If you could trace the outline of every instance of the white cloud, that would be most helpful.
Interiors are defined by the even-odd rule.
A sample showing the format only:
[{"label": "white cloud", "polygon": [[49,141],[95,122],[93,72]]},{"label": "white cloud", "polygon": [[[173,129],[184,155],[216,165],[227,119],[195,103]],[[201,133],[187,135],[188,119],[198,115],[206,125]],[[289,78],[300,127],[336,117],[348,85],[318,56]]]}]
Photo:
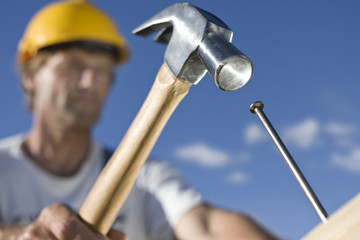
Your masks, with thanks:
[{"label": "white cloud", "polygon": [[250,144],[252,144],[260,142],[266,140],[268,137],[265,129],[263,128],[258,124],[252,124],[248,125],[245,131],[245,141]]},{"label": "white cloud", "polygon": [[332,158],[332,162],[336,165],[345,168],[345,169],[350,171],[359,173],[360,171],[360,148],[353,148],[347,155],[335,154]]},{"label": "white cloud", "polygon": [[237,184],[241,184],[248,181],[249,180],[249,176],[246,173],[238,171],[236,172],[234,172],[228,175],[225,180],[228,182]]},{"label": "white cloud", "polygon": [[[291,144],[295,147],[305,149],[309,149],[315,146],[318,147],[320,143],[322,147],[327,146],[332,148],[333,155],[329,157],[331,163],[348,171],[353,172],[360,173],[360,148],[358,142],[358,137],[360,132],[360,128],[356,124],[332,121],[325,123],[323,123],[314,118],[307,118],[298,123],[286,128],[281,132],[280,136],[284,141],[285,145]],[[264,129],[261,125],[251,124],[246,127],[245,134],[245,140],[251,144],[260,142],[269,137]],[[228,176],[228,181],[236,181],[237,178],[239,182],[243,176],[234,174],[233,176]]]},{"label": "white cloud", "polygon": [[357,142],[351,138],[349,137],[336,137],[338,138],[334,138],[333,140],[336,145],[336,147],[344,148],[349,149],[351,149],[357,146],[358,144],[358,142]]},{"label": "white cloud", "polygon": [[220,167],[229,164],[231,159],[231,155],[225,152],[218,149],[213,148],[209,146],[204,143],[198,143],[192,144],[178,149],[174,152],[176,157],[182,160],[196,163],[202,166],[209,167]]},{"label": "white cloud", "polygon": [[326,124],[325,128],[326,132],[332,135],[339,136],[343,136],[350,135],[357,131],[357,129],[355,126],[347,124],[331,122],[327,124]]},{"label": "white cloud", "polygon": [[286,140],[286,142],[295,144],[295,145],[304,149],[307,149],[314,145],[314,144],[318,142],[318,137],[320,130],[320,125],[316,120],[312,119],[307,119],[302,122],[292,127],[286,129],[283,135],[284,140]]},{"label": "white cloud", "polygon": [[232,156],[233,161],[239,163],[244,163],[249,162],[252,158],[251,154],[247,152],[241,152]]},{"label": "white cloud", "polygon": [[329,139],[330,139],[334,142],[337,147],[352,149],[357,146],[357,142],[354,138],[358,132],[358,128],[354,125],[350,124],[335,122],[331,122],[326,124],[324,128],[325,132],[329,135]]}]

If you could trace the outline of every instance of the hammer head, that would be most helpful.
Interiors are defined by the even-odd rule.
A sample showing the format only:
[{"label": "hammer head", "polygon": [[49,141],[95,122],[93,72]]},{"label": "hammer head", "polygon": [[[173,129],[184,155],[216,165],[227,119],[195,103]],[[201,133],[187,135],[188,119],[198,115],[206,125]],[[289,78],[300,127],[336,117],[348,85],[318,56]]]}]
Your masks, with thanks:
[{"label": "hammer head", "polygon": [[174,76],[185,81],[195,84],[199,82],[208,70],[215,81],[216,85],[222,90],[229,91],[235,90],[245,85],[250,78],[252,73],[252,63],[247,57],[231,44],[233,34],[227,25],[214,15],[185,2],[175,4],[163,10],[135,29],[132,33],[145,37],[157,31],[161,30],[154,40],[158,42],[168,44],[164,59]]}]

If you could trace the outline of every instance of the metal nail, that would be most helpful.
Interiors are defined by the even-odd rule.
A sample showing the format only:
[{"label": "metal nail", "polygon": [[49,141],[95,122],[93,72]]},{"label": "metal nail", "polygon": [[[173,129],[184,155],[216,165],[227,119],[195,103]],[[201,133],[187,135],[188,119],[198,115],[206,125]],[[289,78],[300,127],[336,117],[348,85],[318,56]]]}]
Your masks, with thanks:
[{"label": "metal nail", "polygon": [[265,127],[272,139],[284,158],[286,162],[305,193],[308,198],[315,209],[320,218],[323,223],[327,223],[327,214],[321,203],[316,196],[311,187],[304,176],[294,160],[284,144],[279,136],[273,127],[271,123],[263,111],[264,105],[261,101],[258,101],[253,103],[250,107],[250,112],[256,114],[259,118]]}]

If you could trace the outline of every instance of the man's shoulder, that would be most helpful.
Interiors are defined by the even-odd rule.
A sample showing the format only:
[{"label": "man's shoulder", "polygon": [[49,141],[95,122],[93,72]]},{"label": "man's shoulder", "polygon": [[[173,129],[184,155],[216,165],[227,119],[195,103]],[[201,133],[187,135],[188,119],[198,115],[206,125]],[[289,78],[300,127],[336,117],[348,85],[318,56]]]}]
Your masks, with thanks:
[{"label": "man's shoulder", "polygon": [[0,139],[0,153],[4,153],[10,151],[10,150],[19,148],[24,138],[24,135],[22,134],[18,134],[10,136]]},{"label": "man's shoulder", "polygon": [[[150,156],[145,162],[142,167],[137,177],[137,186],[147,187],[150,185],[159,185],[166,180],[171,179],[179,178],[181,175],[169,162],[163,159]],[[108,161],[111,157],[115,150],[112,149],[105,146],[100,146],[103,152],[104,161],[104,165],[106,165]]]},{"label": "man's shoulder", "polygon": [[182,176],[179,171],[172,166],[168,161],[162,159],[149,157],[146,161],[138,175],[137,182],[140,186],[148,188],[156,188],[165,183],[176,181],[175,182],[182,180]]},{"label": "man's shoulder", "polygon": [[18,167],[22,164],[18,165],[23,161],[17,161],[22,159],[22,157],[20,147],[23,139],[23,135],[16,135],[8,137],[1,139],[0,140],[0,173],[3,177],[8,176],[15,173],[12,171],[22,169]]}]

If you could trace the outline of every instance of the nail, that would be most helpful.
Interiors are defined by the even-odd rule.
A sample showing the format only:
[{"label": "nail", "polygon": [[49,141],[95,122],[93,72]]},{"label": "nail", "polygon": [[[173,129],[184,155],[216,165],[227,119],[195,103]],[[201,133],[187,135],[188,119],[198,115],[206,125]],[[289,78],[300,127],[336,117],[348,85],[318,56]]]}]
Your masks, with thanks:
[{"label": "nail", "polygon": [[250,108],[250,112],[256,114],[259,118],[265,127],[272,139],[284,158],[287,164],[291,170],[297,180],[316,211],[320,218],[323,223],[327,223],[327,214],[321,203],[313,191],[311,187],[304,176],[294,160],[284,144],[279,136],[273,127],[271,123],[263,111],[264,105],[260,100],[251,104]]}]

